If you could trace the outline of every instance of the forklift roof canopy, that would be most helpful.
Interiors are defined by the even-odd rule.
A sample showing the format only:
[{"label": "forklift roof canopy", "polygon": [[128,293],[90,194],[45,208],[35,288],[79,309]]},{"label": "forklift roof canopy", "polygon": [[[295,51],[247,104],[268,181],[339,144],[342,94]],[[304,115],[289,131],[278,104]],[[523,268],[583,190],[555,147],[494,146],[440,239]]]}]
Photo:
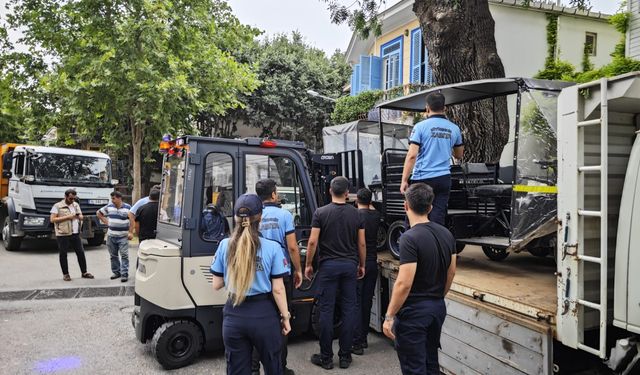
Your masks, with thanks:
[{"label": "forklift roof canopy", "polygon": [[424,112],[426,107],[426,98],[430,93],[439,92],[445,96],[446,101],[445,105],[452,105],[514,94],[521,89],[528,89],[552,91],[559,91],[564,88],[572,85],[575,83],[567,82],[522,78],[497,78],[465,82],[446,85],[438,86],[412,94],[384,102],[376,106],[379,108],[418,112]]}]

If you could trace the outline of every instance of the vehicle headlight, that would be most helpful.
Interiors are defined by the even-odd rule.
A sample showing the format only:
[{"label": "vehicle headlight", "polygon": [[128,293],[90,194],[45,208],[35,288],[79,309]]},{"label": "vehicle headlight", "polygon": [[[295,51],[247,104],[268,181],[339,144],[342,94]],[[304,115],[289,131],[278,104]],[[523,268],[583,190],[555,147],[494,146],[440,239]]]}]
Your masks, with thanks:
[{"label": "vehicle headlight", "polygon": [[109,203],[109,201],[105,199],[92,199],[87,202],[91,205],[105,205]]},{"label": "vehicle headlight", "polygon": [[30,217],[28,216],[23,218],[23,225],[28,226],[40,226],[44,225],[45,221],[45,217]]}]

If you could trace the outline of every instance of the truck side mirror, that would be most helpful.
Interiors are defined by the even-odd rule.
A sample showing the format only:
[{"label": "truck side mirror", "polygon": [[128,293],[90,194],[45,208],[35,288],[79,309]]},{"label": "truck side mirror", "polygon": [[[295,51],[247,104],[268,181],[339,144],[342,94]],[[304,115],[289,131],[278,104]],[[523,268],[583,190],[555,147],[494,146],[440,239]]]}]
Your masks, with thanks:
[{"label": "truck side mirror", "polygon": [[7,178],[8,179],[12,177],[12,175],[11,171],[5,170],[2,171],[2,176],[3,178]]}]

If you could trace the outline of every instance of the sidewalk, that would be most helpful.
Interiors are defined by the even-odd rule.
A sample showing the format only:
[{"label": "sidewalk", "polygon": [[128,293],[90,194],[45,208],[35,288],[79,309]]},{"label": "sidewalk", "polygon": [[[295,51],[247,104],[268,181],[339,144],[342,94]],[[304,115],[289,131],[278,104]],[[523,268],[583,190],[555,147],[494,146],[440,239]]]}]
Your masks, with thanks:
[{"label": "sidewalk", "polygon": [[[67,282],[62,279],[56,242],[51,240],[37,240],[35,241],[25,241],[21,250],[13,252],[6,251],[0,244],[0,264],[4,270],[0,275],[0,292],[6,296],[11,295],[2,292],[12,292],[21,291],[25,293],[29,291],[46,290],[52,292],[55,299],[56,289],[82,289],[91,288],[123,289],[125,294],[115,294],[116,295],[125,295],[128,289],[133,289],[137,254],[137,240],[131,241],[129,247],[129,280],[123,284],[120,279],[112,280],[108,279],[112,273],[110,267],[110,259],[106,245],[95,247],[85,247],[85,253],[88,271],[94,275],[96,279],[82,279],[75,252],[69,252],[67,256],[70,275],[73,281]],[[68,290],[65,294],[72,294],[69,298],[73,298],[72,290]],[[80,290],[81,295],[86,292]],[[115,293],[115,289],[110,292]]]}]

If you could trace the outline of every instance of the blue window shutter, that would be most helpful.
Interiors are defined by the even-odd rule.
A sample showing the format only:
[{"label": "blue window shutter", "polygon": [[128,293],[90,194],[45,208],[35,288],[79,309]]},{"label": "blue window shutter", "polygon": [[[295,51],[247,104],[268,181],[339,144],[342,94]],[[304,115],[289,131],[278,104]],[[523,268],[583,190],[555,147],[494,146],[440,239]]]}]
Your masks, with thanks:
[{"label": "blue window shutter", "polygon": [[424,51],[424,59],[425,69],[424,73],[425,77],[424,78],[423,83],[430,85],[435,85],[435,80],[433,75],[433,71],[429,64],[428,59],[428,51],[425,46]]},{"label": "blue window shutter", "polygon": [[370,58],[369,56],[364,56],[360,56],[360,92],[370,90],[371,67]]},{"label": "blue window shutter", "polygon": [[422,47],[422,36],[421,29],[419,28],[412,31],[411,36],[411,50],[410,73],[410,83],[414,84],[418,84],[423,81],[423,77],[421,77]]},{"label": "blue window shutter", "polygon": [[375,90],[381,90],[382,88],[382,58],[375,56],[370,57],[371,66],[371,70],[370,89]]},{"label": "blue window shutter", "polygon": [[350,96],[354,96],[357,95],[356,90],[356,73],[355,66],[353,66],[352,69],[351,81]]},{"label": "blue window shutter", "polygon": [[361,80],[361,68],[360,64],[356,64],[354,67],[355,81],[355,95],[359,94],[361,92],[361,88],[360,84]]}]

